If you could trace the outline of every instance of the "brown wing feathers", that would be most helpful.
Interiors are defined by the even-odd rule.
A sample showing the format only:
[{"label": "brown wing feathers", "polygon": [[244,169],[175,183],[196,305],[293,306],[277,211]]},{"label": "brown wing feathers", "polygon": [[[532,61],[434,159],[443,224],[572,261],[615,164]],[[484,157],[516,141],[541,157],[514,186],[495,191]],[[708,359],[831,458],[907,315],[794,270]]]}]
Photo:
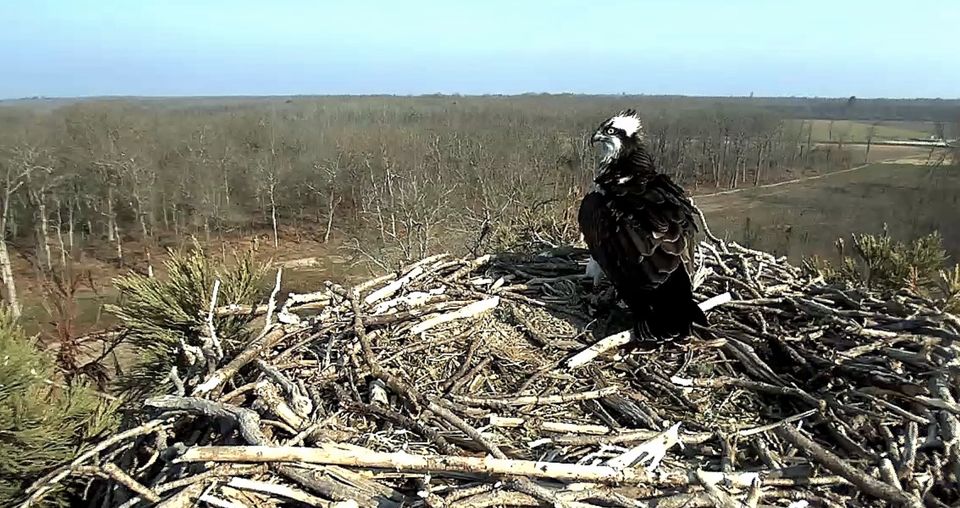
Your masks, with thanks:
[{"label": "brown wing feathers", "polygon": [[583,200],[580,211],[581,228],[592,255],[612,280],[621,296],[641,321],[647,322],[647,328],[665,335],[675,335],[689,329],[689,322],[704,320],[693,300],[687,270],[692,237],[696,231],[691,205],[683,196],[683,191],[664,176],[658,174],[623,188],[611,189],[604,193],[590,193]]}]

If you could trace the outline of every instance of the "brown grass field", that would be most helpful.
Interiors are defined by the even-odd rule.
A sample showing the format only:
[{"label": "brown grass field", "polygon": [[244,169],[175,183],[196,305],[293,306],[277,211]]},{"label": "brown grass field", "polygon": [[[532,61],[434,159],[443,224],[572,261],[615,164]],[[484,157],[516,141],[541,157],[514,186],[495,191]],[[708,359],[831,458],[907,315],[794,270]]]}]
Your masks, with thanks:
[{"label": "brown grass field", "polygon": [[735,193],[696,199],[715,234],[753,247],[772,251],[795,260],[812,255],[833,256],[835,239],[855,233],[880,233],[886,223],[891,236],[906,240],[937,230],[943,235],[944,244],[953,261],[960,258],[960,229],[956,222],[956,210],[960,210],[960,170],[952,167],[935,167],[912,164],[874,164],[859,170],[830,175],[818,179],[766,188],[748,189]]}]

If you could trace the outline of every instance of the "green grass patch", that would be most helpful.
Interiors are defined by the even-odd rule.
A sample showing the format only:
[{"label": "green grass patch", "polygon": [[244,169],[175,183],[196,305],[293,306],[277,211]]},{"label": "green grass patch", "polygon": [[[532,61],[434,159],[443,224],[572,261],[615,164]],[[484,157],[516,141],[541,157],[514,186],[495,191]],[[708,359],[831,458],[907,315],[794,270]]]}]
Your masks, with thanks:
[{"label": "green grass patch", "polygon": [[808,128],[812,125],[812,141],[816,142],[831,141],[858,142],[866,142],[870,135],[870,128],[874,129],[873,139],[877,141],[884,140],[906,140],[916,138],[926,138],[935,133],[935,126],[931,123],[911,121],[912,122],[890,121],[874,122],[843,120],[829,121],[831,120],[793,120],[797,123],[803,122],[804,136]]}]

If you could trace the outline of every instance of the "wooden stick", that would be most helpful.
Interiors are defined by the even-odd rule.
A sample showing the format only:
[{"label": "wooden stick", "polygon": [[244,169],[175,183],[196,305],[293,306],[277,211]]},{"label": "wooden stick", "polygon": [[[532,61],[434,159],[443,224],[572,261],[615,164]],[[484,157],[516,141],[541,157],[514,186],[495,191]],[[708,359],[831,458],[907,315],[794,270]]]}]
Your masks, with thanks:
[{"label": "wooden stick", "polygon": [[370,293],[362,302],[366,305],[370,305],[393,295],[403,287],[424,273],[423,266],[417,266],[408,272],[403,276],[399,278],[379,289]]},{"label": "wooden stick", "polygon": [[794,445],[829,470],[843,477],[868,494],[895,504],[915,508],[919,508],[923,506],[920,500],[890,485],[884,483],[855,468],[835,454],[815,442],[790,425],[780,427],[775,431],[778,436]]},{"label": "wooden stick", "polygon": [[502,417],[495,415],[489,415],[489,425],[494,427],[507,428],[511,428],[524,427],[533,431],[541,431],[558,433],[587,434],[601,435],[610,433],[611,429],[607,426],[586,424],[575,424],[559,422],[545,421],[541,421],[533,418],[529,419],[510,417]]},{"label": "wooden stick", "polygon": [[566,363],[567,368],[572,369],[580,367],[592,361],[597,357],[607,351],[622,346],[635,340],[636,336],[633,330],[622,331],[604,338],[568,359]]},{"label": "wooden stick", "polygon": [[730,292],[724,292],[698,304],[701,311],[706,312],[724,304],[728,303],[732,301],[732,296]]},{"label": "wooden stick", "polygon": [[464,456],[436,455],[415,455],[404,453],[385,453],[334,443],[325,443],[316,448],[255,446],[200,446],[187,449],[185,453],[177,458],[175,462],[240,462],[249,463],[272,462],[296,462],[368,468],[379,468],[411,473],[473,473],[549,479],[572,482],[625,483],[635,484],[650,481],[650,477],[641,469],[620,469],[608,466],[594,466],[563,463]]},{"label": "wooden stick", "polygon": [[109,462],[101,466],[79,466],[73,469],[73,471],[81,474],[88,474],[100,476],[111,479],[122,485],[142,498],[152,503],[156,503],[161,499],[158,494],[133,478],[113,463]]},{"label": "wooden stick", "polygon": [[228,487],[234,488],[240,490],[245,490],[270,494],[294,500],[310,506],[323,507],[337,507],[358,506],[356,502],[348,502],[334,503],[305,492],[283,485],[255,480],[239,477],[234,477],[227,484]]},{"label": "wooden stick", "polygon": [[607,461],[606,465],[620,469],[630,467],[648,462],[647,470],[653,472],[665,456],[668,450],[679,443],[679,429],[681,424],[678,422],[665,431],[618,456]]},{"label": "wooden stick", "polygon": [[222,359],[224,355],[220,340],[217,335],[214,320],[215,311],[221,283],[220,279],[218,277],[215,281],[211,294],[209,309],[206,319],[207,330],[209,335],[209,339],[216,354],[216,360],[218,361]]},{"label": "wooden stick", "polygon": [[274,328],[269,332],[256,340],[224,366],[216,371],[203,383],[195,388],[193,394],[198,395],[210,393],[220,389],[223,383],[234,376],[239,370],[249,363],[293,333],[306,327],[297,325],[283,325]]},{"label": "wooden stick", "polygon": [[166,417],[150,421],[140,426],[121,432],[102,441],[92,448],[77,457],[69,464],[54,470],[38,480],[27,489],[26,493],[31,495],[19,507],[26,508],[38,502],[63,479],[69,476],[72,469],[81,465],[91,458],[96,457],[99,453],[116,444],[142,435],[149,434],[171,427],[170,418]]},{"label": "wooden stick", "polygon": [[611,386],[592,391],[566,394],[561,394],[545,396],[524,396],[501,398],[479,398],[453,395],[453,399],[457,402],[477,406],[496,407],[517,406],[536,405],[559,404],[601,398],[618,392],[619,388],[615,386]]},{"label": "wooden stick", "polygon": [[484,300],[472,303],[458,310],[430,318],[412,327],[410,331],[414,335],[422,333],[438,325],[456,320],[475,317],[498,306],[500,302],[500,296],[494,296]]}]

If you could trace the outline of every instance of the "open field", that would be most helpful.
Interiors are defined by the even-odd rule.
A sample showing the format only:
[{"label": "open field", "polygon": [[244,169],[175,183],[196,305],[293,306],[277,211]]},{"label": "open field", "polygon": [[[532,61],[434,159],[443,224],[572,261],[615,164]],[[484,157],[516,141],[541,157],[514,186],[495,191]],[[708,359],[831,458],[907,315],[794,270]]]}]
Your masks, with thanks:
[{"label": "open field", "polygon": [[812,119],[793,120],[803,124],[804,132],[812,127],[811,138],[813,142],[840,141],[854,143],[865,143],[870,136],[870,130],[873,129],[873,141],[892,140],[903,140],[923,138],[936,134],[937,130],[935,122],[909,121],[863,121]]},{"label": "open field", "polygon": [[952,260],[960,259],[960,227],[957,223],[957,212],[960,208],[960,169],[948,167],[927,167],[918,165],[874,164],[863,169],[793,184],[746,190],[732,194],[702,197],[697,200],[715,234],[757,248],[789,256],[795,260],[814,254],[835,256],[834,243],[839,236],[848,239],[851,233],[880,233],[886,223],[890,234],[899,239],[912,239],[935,230],[940,231]]}]

